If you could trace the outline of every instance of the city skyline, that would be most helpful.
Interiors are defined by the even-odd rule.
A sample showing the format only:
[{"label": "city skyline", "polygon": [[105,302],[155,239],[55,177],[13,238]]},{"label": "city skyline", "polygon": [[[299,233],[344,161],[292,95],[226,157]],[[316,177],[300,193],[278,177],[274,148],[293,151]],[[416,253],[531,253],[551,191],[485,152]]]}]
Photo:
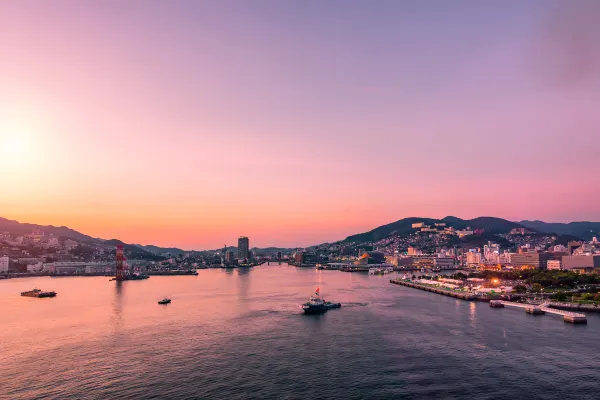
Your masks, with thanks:
[{"label": "city skyline", "polygon": [[0,68],[0,216],[29,223],[64,225],[94,237],[189,249],[217,249],[244,234],[258,247],[310,245],[338,240],[408,216],[472,218],[487,214],[511,220],[537,219],[549,222],[599,221],[600,180],[593,178],[595,150],[600,144],[600,118],[594,107],[600,100],[600,30],[594,24],[600,8],[592,1],[541,1],[493,3],[470,1],[442,4],[434,2],[305,2],[299,3],[261,2],[104,2],[93,7],[79,2],[5,2],[0,5],[0,50],[5,58]]}]

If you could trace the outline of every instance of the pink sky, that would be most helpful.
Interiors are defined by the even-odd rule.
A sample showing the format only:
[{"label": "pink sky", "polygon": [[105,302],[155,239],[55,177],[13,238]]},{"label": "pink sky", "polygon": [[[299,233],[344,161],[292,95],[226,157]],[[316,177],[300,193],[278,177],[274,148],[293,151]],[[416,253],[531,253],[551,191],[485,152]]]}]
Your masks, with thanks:
[{"label": "pink sky", "polygon": [[595,25],[600,9],[592,2],[559,3],[552,1],[485,3],[465,0],[461,7],[429,2],[276,2],[100,1],[2,2],[0,12],[0,216],[33,223],[65,225],[97,237],[191,249],[214,248],[235,243],[238,235],[250,236],[252,246],[302,246],[340,239],[407,216],[497,216],[513,220],[538,219],[549,221],[600,220],[600,179],[596,178],[600,143],[600,30]]}]

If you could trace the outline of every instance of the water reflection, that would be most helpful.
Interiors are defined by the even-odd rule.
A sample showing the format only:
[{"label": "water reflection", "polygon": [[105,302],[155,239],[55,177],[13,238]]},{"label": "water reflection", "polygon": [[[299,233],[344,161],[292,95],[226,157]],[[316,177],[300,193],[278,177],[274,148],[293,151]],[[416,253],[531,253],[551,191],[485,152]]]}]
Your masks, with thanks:
[{"label": "water reflection", "polygon": [[469,319],[471,322],[471,326],[474,327],[475,327],[476,323],[476,306],[475,302],[469,302]]},{"label": "water reflection", "polygon": [[115,295],[113,299],[113,315],[111,319],[114,321],[114,330],[120,330],[123,326],[122,310],[123,292],[123,282],[119,281],[114,281],[115,287]]},{"label": "water reflection", "polygon": [[246,313],[248,310],[249,298],[248,291],[249,293],[250,276],[249,271],[250,273],[250,268],[239,268],[237,273],[238,277],[237,282],[237,298],[238,310],[240,314]]}]

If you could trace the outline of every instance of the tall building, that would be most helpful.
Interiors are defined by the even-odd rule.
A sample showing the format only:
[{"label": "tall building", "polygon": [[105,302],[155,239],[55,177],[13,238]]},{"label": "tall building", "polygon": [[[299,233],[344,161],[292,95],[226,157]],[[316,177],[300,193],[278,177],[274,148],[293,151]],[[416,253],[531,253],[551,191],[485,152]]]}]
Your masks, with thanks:
[{"label": "tall building", "polygon": [[487,262],[493,264],[497,264],[499,263],[500,253],[500,246],[490,241],[487,245],[484,246],[484,257]]},{"label": "tall building", "polygon": [[243,236],[238,238],[238,259],[248,259],[250,258],[249,249],[249,241],[248,237],[243,237]]},{"label": "tall building", "polygon": [[234,260],[234,252],[229,250],[225,252],[225,263],[230,264],[232,264]]},{"label": "tall building", "polygon": [[9,266],[9,257],[5,256],[1,257],[0,258],[0,272],[8,272]]}]

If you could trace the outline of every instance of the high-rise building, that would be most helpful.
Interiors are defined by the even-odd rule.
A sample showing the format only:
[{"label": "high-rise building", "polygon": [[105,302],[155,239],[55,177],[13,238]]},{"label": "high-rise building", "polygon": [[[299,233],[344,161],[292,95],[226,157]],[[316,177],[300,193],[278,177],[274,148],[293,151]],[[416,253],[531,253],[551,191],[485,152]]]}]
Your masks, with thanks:
[{"label": "high-rise building", "polygon": [[232,264],[234,260],[234,255],[233,251],[227,250],[225,253],[225,263],[230,264]]},{"label": "high-rise building", "polygon": [[238,259],[248,259],[250,258],[249,249],[249,241],[248,237],[243,236],[238,238]]},{"label": "high-rise building", "polygon": [[9,268],[9,257],[5,256],[1,257],[0,258],[0,272],[8,272]]}]

